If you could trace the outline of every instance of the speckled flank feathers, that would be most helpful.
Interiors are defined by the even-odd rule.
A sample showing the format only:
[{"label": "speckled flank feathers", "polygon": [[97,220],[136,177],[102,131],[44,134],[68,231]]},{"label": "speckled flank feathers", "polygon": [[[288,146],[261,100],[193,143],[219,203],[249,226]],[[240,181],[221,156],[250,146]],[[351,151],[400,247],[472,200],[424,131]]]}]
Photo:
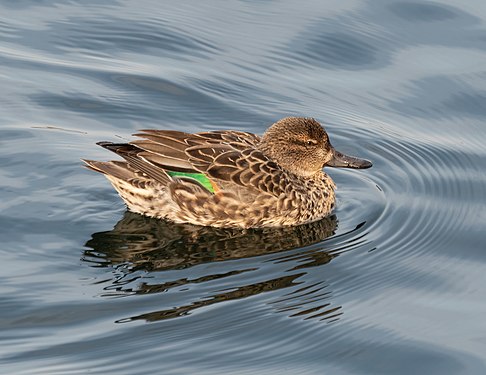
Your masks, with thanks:
[{"label": "speckled flank feathers", "polygon": [[371,166],[370,162],[340,154],[331,146],[327,134],[315,119],[290,117],[273,124],[261,138],[254,134],[237,131],[215,131],[192,134],[167,130],[143,130],[136,135],[142,139],[123,144],[101,142],[97,144],[120,155],[125,161],[102,161],[84,160],[89,169],[105,174],[131,211],[153,217],[166,219],[179,223],[189,223],[206,226],[243,228],[297,225],[314,221],[329,215],[334,206],[335,198],[333,180],[322,170],[325,165],[356,168],[367,168]]}]

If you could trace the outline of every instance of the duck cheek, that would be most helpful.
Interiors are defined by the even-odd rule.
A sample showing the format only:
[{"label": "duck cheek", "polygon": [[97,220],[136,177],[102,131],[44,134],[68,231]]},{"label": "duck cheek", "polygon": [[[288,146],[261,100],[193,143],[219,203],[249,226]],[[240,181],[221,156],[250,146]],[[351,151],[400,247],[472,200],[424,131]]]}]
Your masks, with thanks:
[{"label": "duck cheek", "polygon": [[328,162],[330,161],[332,157],[330,157],[332,156],[328,154],[323,158],[324,162],[322,164],[322,169],[326,167]]},{"label": "duck cheek", "polygon": [[319,171],[323,169],[324,167],[324,165],[320,159],[315,159],[313,162],[311,167],[314,173]]}]

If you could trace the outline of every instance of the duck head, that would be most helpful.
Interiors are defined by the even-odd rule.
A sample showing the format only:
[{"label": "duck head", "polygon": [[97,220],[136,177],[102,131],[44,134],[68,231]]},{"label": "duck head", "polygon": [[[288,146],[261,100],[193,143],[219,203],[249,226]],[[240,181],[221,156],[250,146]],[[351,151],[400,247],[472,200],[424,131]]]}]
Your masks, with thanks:
[{"label": "duck head", "polygon": [[346,155],[334,149],[329,139],[328,135],[319,122],[312,118],[290,117],[282,119],[275,123],[264,133],[261,143],[259,147],[262,152],[287,170],[295,174],[308,178],[313,176],[327,166],[334,167],[364,169],[373,166],[370,161],[351,156]]}]

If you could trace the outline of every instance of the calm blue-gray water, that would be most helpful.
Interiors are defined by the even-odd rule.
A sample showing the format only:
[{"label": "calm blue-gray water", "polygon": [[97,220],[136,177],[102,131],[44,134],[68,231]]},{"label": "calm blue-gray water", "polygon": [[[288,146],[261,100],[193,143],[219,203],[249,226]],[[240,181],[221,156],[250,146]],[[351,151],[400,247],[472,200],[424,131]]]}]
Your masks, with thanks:
[{"label": "calm blue-gray water", "polygon": [[[2,374],[486,374],[486,3],[482,0],[399,1],[393,0],[319,1],[163,1],[1,0],[0,5],[0,364]],[[94,144],[98,141],[128,141],[138,129],[171,129],[191,132],[233,128],[261,134],[271,123],[285,116],[311,116],[323,123],[338,150],[374,161],[369,170],[327,170],[338,186],[335,216],[297,228],[239,231],[175,225],[129,213],[105,177],[83,168],[80,158],[107,160],[117,157]]]}]

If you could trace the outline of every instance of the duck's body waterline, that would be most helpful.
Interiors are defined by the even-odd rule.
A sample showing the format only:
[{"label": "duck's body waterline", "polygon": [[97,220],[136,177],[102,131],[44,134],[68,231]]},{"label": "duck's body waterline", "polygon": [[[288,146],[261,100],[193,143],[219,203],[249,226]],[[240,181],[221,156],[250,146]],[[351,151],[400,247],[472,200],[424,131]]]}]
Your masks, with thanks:
[{"label": "duck's body waterline", "polygon": [[314,118],[284,118],[270,127],[261,138],[253,134],[235,131],[219,131],[190,134],[176,131],[146,130],[136,135],[144,139],[124,144],[102,142],[98,144],[124,157],[125,161],[113,161],[105,162],[84,160],[89,168],[106,175],[131,211],[153,217],[166,219],[179,223],[189,223],[206,226],[243,228],[298,225],[314,221],[329,215],[335,203],[334,182],[322,169],[325,165],[355,168],[368,168],[372,164],[365,160],[346,156],[334,150],[323,127]]}]

